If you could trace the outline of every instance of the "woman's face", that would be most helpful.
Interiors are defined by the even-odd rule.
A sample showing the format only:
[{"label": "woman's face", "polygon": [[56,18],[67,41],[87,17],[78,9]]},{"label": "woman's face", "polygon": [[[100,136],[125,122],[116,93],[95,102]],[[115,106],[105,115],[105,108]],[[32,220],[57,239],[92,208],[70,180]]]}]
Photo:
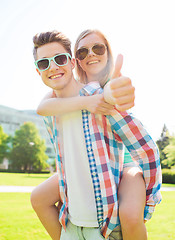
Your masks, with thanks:
[{"label": "woman's face", "polygon": [[78,49],[85,47],[89,49],[89,52],[86,58],[82,60],[80,60],[78,59],[79,64],[81,67],[86,73],[89,82],[90,80],[91,82],[91,78],[93,78],[101,72],[106,66],[108,58],[107,55],[107,47],[103,55],[99,55],[95,54],[92,50],[92,48],[94,45],[95,44],[104,44],[105,46],[105,43],[102,37],[99,35],[95,33],[93,33],[88,35],[81,40],[80,41],[78,47]]}]

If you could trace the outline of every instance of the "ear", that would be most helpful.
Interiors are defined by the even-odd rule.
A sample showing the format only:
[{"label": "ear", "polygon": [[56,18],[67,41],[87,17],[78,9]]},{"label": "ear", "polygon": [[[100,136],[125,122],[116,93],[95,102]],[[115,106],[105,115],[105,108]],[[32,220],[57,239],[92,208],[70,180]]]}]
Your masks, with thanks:
[{"label": "ear", "polygon": [[81,66],[81,62],[77,57],[76,59],[77,61],[80,66]]},{"label": "ear", "polygon": [[37,73],[41,76],[41,72],[36,68]]},{"label": "ear", "polygon": [[71,61],[72,69],[76,68],[75,67],[75,58],[72,58]]}]

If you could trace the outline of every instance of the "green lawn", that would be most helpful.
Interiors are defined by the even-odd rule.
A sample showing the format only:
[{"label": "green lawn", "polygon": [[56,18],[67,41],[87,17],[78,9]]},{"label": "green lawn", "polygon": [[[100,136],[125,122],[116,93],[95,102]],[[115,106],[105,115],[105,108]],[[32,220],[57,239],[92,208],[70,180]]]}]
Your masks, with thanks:
[{"label": "green lawn", "polygon": [[[50,238],[47,234],[31,207],[30,202],[30,193],[0,193],[0,239],[3,240],[49,240]],[[146,224],[149,236],[148,240],[164,240],[162,239],[175,240],[175,233],[174,229],[175,223],[175,206],[174,202],[175,198],[175,191],[170,192],[162,192],[163,199],[161,204],[156,207],[156,211],[154,214],[152,219]]]},{"label": "green lawn", "polygon": [[175,187],[175,184],[162,184],[162,187]]},{"label": "green lawn", "polygon": [[0,173],[0,185],[5,185],[22,186],[35,186],[39,184],[51,176],[51,174],[34,174],[16,173]]},{"label": "green lawn", "polygon": [[149,240],[174,240],[175,238],[175,191],[170,191],[172,192],[167,191],[169,192],[162,192],[162,201],[156,208],[156,210],[151,220],[146,224],[148,232]]},{"label": "green lawn", "polygon": [[30,193],[0,193],[0,239],[3,240],[50,240],[50,237],[49,237],[39,221],[31,206],[30,201]]},{"label": "green lawn", "polygon": [[[51,176],[51,174],[34,174],[16,173],[0,173],[0,185],[17,186],[36,186]],[[173,186],[175,187],[175,184],[163,184],[162,186],[170,187]]]}]

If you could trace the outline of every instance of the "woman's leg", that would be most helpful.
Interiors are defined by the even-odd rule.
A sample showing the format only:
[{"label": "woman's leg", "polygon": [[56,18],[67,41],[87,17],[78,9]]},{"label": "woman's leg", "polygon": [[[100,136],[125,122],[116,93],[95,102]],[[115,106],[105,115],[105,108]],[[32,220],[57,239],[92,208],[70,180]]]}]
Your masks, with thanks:
[{"label": "woman's leg", "polygon": [[61,225],[59,221],[59,209],[57,208],[55,204],[60,201],[59,190],[58,180],[58,176],[59,175],[55,174],[39,185],[32,191],[31,196],[31,202],[32,206],[39,218],[41,222],[53,240],[58,240],[60,239],[61,231]]},{"label": "woman's leg", "polygon": [[119,193],[119,215],[121,223],[122,232],[123,238],[123,240],[146,240],[147,238],[147,233],[146,228],[144,222],[144,209],[146,201],[146,191],[145,184],[142,173],[138,167],[132,167],[128,168],[124,168],[123,174],[119,188],[118,195]]}]

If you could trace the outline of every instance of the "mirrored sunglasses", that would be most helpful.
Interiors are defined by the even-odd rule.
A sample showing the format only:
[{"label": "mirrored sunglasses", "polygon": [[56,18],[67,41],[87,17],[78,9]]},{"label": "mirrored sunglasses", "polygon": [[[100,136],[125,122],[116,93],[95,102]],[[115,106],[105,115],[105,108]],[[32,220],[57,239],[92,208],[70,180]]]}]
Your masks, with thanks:
[{"label": "mirrored sunglasses", "polygon": [[103,55],[105,53],[106,47],[104,44],[96,44],[94,45],[90,48],[83,47],[77,50],[76,53],[76,58],[79,58],[77,59],[82,60],[86,58],[89,53],[89,51],[91,48],[93,52],[97,55]]}]

